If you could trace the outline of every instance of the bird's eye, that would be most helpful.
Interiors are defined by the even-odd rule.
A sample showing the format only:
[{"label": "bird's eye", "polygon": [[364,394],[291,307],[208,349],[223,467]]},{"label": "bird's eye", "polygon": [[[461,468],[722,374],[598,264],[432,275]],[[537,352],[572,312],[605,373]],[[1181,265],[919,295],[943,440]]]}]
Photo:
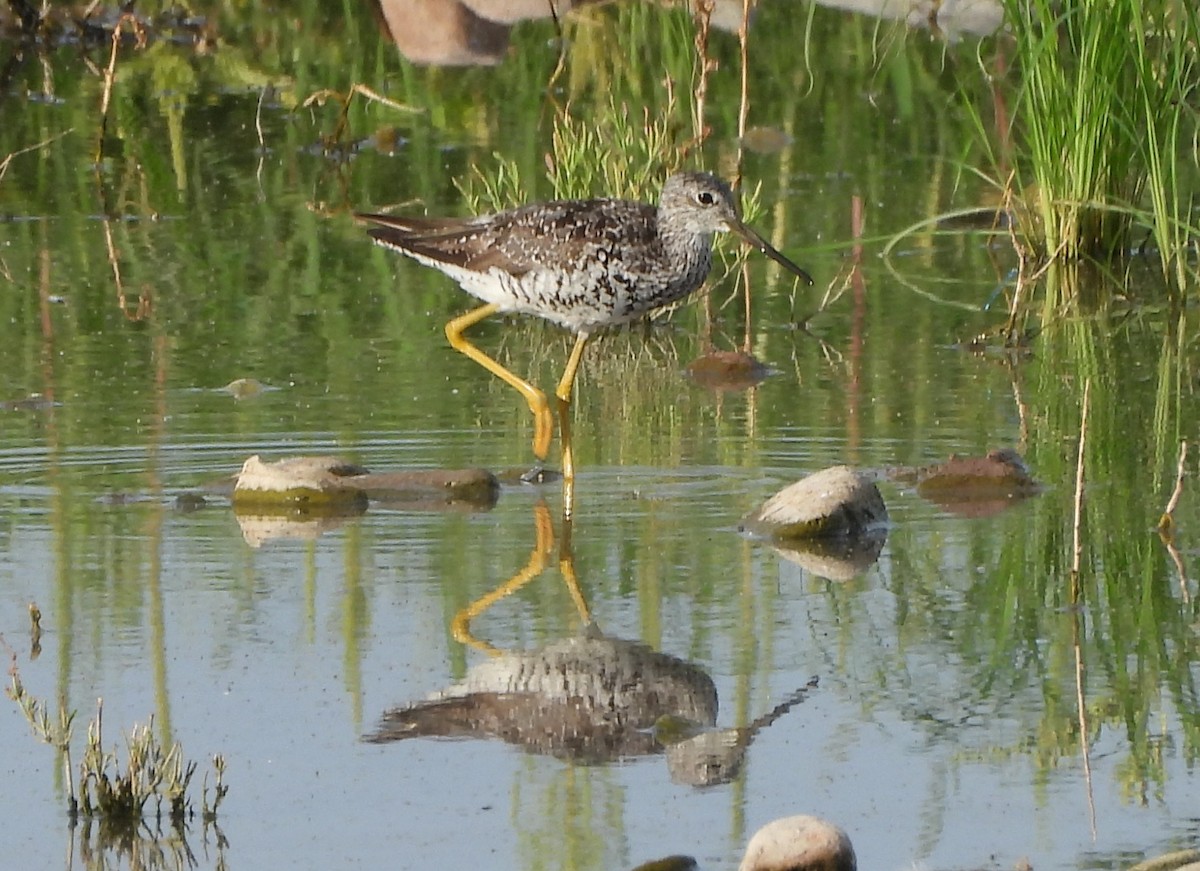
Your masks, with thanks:
[{"label": "bird's eye", "polygon": [[696,194],[696,199],[699,204],[707,206],[713,205],[716,201],[714,195],[710,192],[706,191],[702,191]]}]

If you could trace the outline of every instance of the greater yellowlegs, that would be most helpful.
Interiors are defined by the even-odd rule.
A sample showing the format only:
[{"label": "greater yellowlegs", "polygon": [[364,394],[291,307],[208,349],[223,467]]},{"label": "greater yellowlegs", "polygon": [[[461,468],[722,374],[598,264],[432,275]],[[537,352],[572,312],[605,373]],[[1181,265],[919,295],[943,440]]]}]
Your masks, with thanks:
[{"label": "greater yellowlegs", "polygon": [[557,388],[563,447],[563,476],[566,483],[574,479],[567,414],[574,380],[587,340],[599,329],[628,322],[687,297],[701,286],[710,271],[712,235],[730,230],[810,285],[813,279],[742,221],[729,186],[709,173],[682,172],[666,179],[658,206],[619,199],[572,200],[536,203],[491,215],[463,218],[417,218],[376,214],[359,214],[376,242],[447,274],[485,304],[449,322],[444,330],[452,346],[521,392],[535,417],[533,451],[540,460],[548,453],[553,426],[546,394],[473,346],[463,335],[465,330],[495,313],[530,313],[574,331],[577,339]]}]

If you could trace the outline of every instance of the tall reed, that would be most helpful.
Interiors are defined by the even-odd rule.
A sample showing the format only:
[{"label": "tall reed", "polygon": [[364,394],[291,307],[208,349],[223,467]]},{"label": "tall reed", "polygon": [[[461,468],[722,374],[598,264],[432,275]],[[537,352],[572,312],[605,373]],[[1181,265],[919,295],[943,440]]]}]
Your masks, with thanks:
[{"label": "tall reed", "polygon": [[1019,140],[1025,147],[1016,155],[1024,201],[1024,239],[1048,257],[1117,259],[1139,240],[1133,234],[1134,224],[1146,224],[1164,271],[1179,289],[1186,287],[1190,270],[1183,257],[1193,231],[1187,219],[1191,194],[1180,186],[1179,161],[1195,157],[1181,148],[1193,124],[1188,102],[1194,90],[1200,39],[1195,5],[1174,0],[1135,0],[1127,3],[1087,0],[1065,4],[1048,0],[1004,0],[1021,80],[1014,118]]}]

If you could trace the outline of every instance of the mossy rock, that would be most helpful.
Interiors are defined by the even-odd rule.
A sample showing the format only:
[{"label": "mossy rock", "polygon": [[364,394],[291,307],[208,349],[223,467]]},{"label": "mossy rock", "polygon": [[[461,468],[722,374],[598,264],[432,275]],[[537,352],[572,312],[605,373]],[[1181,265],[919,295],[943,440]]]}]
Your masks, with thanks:
[{"label": "mossy rock", "polygon": [[368,499],[362,488],[353,482],[367,471],[335,457],[311,456],[289,458],[273,462],[263,462],[257,454],[247,459],[237,476],[232,498],[235,506],[260,508],[272,506],[288,509],[307,509],[318,510],[342,507],[365,507]]},{"label": "mossy rock", "polygon": [[483,469],[448,470],[410,470],[376,473],[332,456],[305,456],[264,463],[256,454],[246,460],[236,479],[232,497],[236,508],[319,511],[358,510],[366,507],[369,501],[417,507],[437,508],[458,503],[489,509],[498,500],[499,484],[493,473]]}]

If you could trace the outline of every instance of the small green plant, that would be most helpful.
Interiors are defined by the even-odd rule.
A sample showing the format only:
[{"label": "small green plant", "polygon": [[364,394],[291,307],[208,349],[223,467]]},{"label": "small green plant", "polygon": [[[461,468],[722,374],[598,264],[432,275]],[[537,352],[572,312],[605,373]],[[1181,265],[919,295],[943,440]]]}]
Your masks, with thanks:
[{"label": "small green plant", "polygon": [[680,126],[675,119],[677,107],[671,90],[661,114],[653,115],[648,107],[643,107],[641,114],[612,99],[602,108],[599,118],[580,118],[566,111],[556,119],[552,136],[552,152],[546,158],[548,174],[556,197],[567,199],[601,195],[620,196],[635,199],[650,199],[655,196],[664,178],[683,164],[684,150],[680,143]]},{"label": "small green plant", "polygon": [[[71,763],[71,741],[76,713],[60,703],[57,718],[50,714],[46,702],[31,695],[24,686],[13,654],[7,693],[23,712],[35,736],[62,753],[67,787],[68,807],[71,819],[99,820],[112,832],[135,833],[142,827],[152,802],[154,818],[161,823],[164,814],[176,831],[182,833],[195,812],[188,790],[197,767],[195,762],[185,761],[179,741],[166,748],[155,736],[152,715],[145,725],[134,725],[126,736],[126,753],[123,767],[117,749],[106,750],[104,745],[102,700],[98,700],[96,716],[88,723],[86,743],[80,765],[77,793]],[[206,824],[215,822],[218,808],[229,788],[222,782],[226,764],[220,755],[214,757],[215,784],[210,805],[207,777],[202,794],[201,820]]]},{"label": "small green plant", "polygon": [[523,203],[529,199],[529,192],[521,177],[518,165],[516,161],[493,152],[494,167],[487,172],[477,164],[473,165],[471,175],[463,179],[455,179],[454,184],[463,196],[469,211],[476,214],[499,211]]},{"label": "small green plant", "polygon": [[[597,117],[578,118],[566,108],[555,117],[550,151],[543,157],[553,199],[580,199],[609,196],[654,202],[665,177],[683,167],[688,147],[680,140],[683,128],[673,90],[669,90],[667,105],[661,113],[654,115],[645,107],[640,115],[612,99]],[[533,200],[533,194],[521,175],[518,161],[494,152],[492,167],[473,166],[470,176],[454,181],[472,213],[497,212]],[[751,224],[762,215],[761,191],[759,186],[741,191],[742,216]],[[736,263],[746,255],[745,249],[738,245]]]},{"label": "small green plant", "polygon": [[[680,124],[676,118],[676,105],[672,95],[664,111],[654,116],[647,107],[639,114],[611,99],[596,117],[578,118],[567,107],[555,116],[550,149],[544,159],[553,199],[574,199],[605,196],[653,200],[664,178],[683,164],[684,149],[679,143]],[[455,182],[473,212],[498,211],[533,199],[532,192],[523,181],[516,161],[494,153],[494,166],[488,169],[476,165],[468,178]]]}]

